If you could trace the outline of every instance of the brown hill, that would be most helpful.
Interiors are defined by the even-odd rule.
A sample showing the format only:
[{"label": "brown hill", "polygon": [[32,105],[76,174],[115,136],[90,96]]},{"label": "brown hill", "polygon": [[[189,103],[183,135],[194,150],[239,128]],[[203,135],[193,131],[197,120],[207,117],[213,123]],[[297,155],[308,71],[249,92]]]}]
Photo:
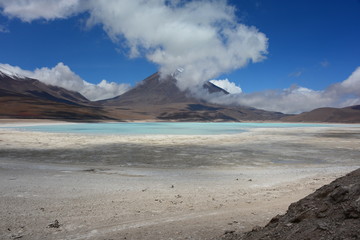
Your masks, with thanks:
[{"label": "brown hill", "polygon": [[0,88],[1,90],[26,96],[38,98],[40,99],[78,105],[90,104],[90,101],[83,96],[79,92],[70,91],[60,87],[47,85],[35,79],[13,75],[13,76],[0,72]]},{"label": "brown hill", "polygon": [[305,112],[297,115],[284,117],[281,121],[292,122],[322,122],[345,123],[360,123],[360,105],[356,105],[358,106],[354,106],[342,108],[321,108],[313,110],[309,112]]},{"label": "brown hill", "polygon": [[0,118],[23,118],[27,119],[31,118],[42,119],[77,120],[85,121],[96,120],[94,121],[111,119],[104,110],[98,107],[91,106],[91,102],[81,95],[81,94],[58,87],[46,85],[37,80],[29,78],[14,75],[10,75],[0,72]]},{"label": "brown hill", "polygon": [[226,234],[222,239],[231,240],[274,240],[272,239],[283,240],[287,239],[296,240],[310,240],[314,239],[335,240],[351,240],[360,239],[360,169],[357,170],[322,187],[303,199],[295,203],[291,204],[286,214],[281,216],[276,216],[263,228],[257,228],[252,231],[242,235],[230,234]]}]

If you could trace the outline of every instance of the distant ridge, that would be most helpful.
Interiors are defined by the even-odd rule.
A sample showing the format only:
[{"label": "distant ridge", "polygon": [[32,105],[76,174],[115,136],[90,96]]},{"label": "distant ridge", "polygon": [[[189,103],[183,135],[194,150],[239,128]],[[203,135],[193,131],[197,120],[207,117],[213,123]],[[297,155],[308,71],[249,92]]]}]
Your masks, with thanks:
[{"label": "distant ridge", "polygon": [[320,108],[307,112],[292,116],[289,116],[282,118],[282,121],[289,122],[318,122],[341,123],[360,123],[360,105],[353,106],[342,108]]}]

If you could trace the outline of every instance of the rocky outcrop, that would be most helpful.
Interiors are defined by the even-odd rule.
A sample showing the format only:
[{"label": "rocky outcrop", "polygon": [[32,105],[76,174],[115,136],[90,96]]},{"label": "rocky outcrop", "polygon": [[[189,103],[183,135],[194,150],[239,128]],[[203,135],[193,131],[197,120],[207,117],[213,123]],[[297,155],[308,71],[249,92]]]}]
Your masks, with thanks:
[{"label": "rocky outcrop", "polygon": [[295,203],[291,204],[286,214],[281,216],[279,215],[275,217],[263,228],[257,227],[250,232],[244,234],[228,233],[223,236],[223,239],[230,240],[274,240],[272,239],[282,240],[289,239],[294,240],[319,239],[326,240],[330,239],[337,240],[343,240],[360,239],[360,169],[357,170],[322,187],[310,195]]}]

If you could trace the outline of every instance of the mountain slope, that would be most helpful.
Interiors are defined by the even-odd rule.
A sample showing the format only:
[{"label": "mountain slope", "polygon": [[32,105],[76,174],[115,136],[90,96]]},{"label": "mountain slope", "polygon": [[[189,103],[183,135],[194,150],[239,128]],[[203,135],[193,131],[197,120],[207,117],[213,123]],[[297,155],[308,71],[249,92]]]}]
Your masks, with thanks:
[{"label": "mountain slope", "polygon": [[297,115],[284,117],[282,120],[288,122],[323,122],[346,123],[360,123],[360,105],[353,106],[342,108],[321,108],[313,110],[309,112],[305,112]]},{"label": "mountain slope", "polygon": [[65,103],[72,104],[86,104],[91,102],[83,96],[79,92],[70,91],[60,87],[47,85],[43,83],[38,80],[20,76],[16,75],[11,75],[0,71],[0,89],[19,94],[29,96],[36,97],[40,99],[48,100]]},{"label": "mountain slope", "polygon": [[0,117],[5,118],[30,118],[49,119],[74,120],[88,121],[112,119],[103,109],[91,106],[91,102],[81,95],[81,94],[58,87],[46,85],[37,80],[16,75],[0,72]]}]

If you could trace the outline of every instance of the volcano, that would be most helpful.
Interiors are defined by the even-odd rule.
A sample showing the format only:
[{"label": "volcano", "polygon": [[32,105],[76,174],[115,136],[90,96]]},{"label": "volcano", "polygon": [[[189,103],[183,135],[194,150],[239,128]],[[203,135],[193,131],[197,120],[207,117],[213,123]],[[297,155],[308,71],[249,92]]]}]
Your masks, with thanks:
[{"label": "volcano", "polygon": [[[192,94],[188,91],[180,91],[176,84],[176,80],[177,81],[174,77],[170,76],[162,79],[159,73],[155,73],[142,81],[136,87],[121,95],[117,97],[110,99],[102,101],[101,100],[102,104],[109,106],[137,106],[145,104],[148,105],[157,105],[155,106],[177,103],[187,103],[200,101],[190,95]],[[210,93],[216,93],[229,94],[228,92],[218,87],[210,82],[206,82],[202,87]]]},{"label": "volcano", "polygon": [[[142,81],[135,87],[129,91],[117,97],[110,99],[97,102],[102,106],[106,107],[115,114],[120,112],[134,118],[145,119],[152,119],[174,121],[230,121],[253,120],[277,120],[286,115],[274,112],[270,112],[247,107],[235,107],[212,104],[198,98],[194,97],[190,90],[182,91],[177,87],[175,78],[170,75],[163,79],[159,73],[155,73]],[[209,94],[229,94],[228,92],[209,82],[205,82],[202,87]]]}]

